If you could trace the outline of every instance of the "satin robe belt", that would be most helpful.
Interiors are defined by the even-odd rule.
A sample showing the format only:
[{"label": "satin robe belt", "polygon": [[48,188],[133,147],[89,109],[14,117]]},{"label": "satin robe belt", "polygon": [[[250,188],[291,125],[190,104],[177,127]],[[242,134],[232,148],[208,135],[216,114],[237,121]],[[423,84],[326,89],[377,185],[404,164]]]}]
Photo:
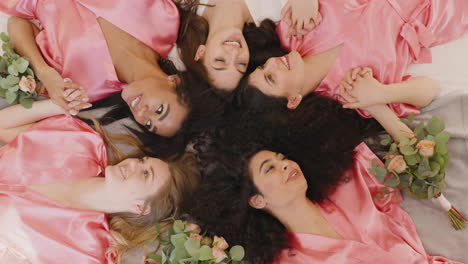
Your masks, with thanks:
[{"label": "satin robe belt", "polygon": [[403,25],[400,32],[400,36],[406,41],[410,49],[413,58],[415,62],[422,63],[432,63],[432,58],[431,53],[429,49],[436,39],[434,35],[426,26],[416,19],[418,15],[425,10],[430,7],[431,3],[429,0],[424,1],[415,8],[409,16],[404,15],[403,10],[397,0],[387,0],[388,2],[398,14],[405,23]]}]

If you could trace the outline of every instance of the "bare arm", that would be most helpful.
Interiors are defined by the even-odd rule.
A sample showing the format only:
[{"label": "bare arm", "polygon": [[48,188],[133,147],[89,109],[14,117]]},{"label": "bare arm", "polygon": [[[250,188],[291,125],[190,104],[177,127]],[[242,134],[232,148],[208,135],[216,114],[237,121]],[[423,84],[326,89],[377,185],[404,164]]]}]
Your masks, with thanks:
[{"label": "bare arm", "polygon": [[428,77],[421,76],[412,78],[406,81],[385,85],[381,83],[373,77],[372,69],[365,67],[357,67],[348,73],[341,83],[351,97],[345,107],[350,108],[364,108],[368,106],[373,105],[392,103],[408,103],[420,108],[427,106],[438,94],[440,90],[440,83]]},{"label": "bare arm", "polygon": [[0,123],[0,142],[7,143],[14,139],[18,134],[28,129],[34,123],[51,116],[62,114],[66,113],[62,108],[55,104],[50,100],[46,100],[34,102],[32,108],[27,109],[20,105],[14,105],[0,110],[0,120],[3,120]]},{"label": "bare arm", "polygon": [[400,121],[400,120],[392,110],[386,105],[376,105],[365,108],[365,110],[369,112],[384,128],[392,137],[397,143],[401,137],[405,137],[410,138],[414,137],[414,133],[407,125]]}]

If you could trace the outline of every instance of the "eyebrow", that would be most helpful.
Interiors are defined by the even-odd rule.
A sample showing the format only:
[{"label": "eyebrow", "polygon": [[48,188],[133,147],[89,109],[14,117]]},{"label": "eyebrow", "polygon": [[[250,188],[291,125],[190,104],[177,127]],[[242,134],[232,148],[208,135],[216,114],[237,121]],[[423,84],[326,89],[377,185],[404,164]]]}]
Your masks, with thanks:
[{"label": "eyebrow", "polygon": [[161,121],[165,119],[169,113],[170,111],[170,106],[171,105],[167,104],[167,108],[165,112],[164,111],[163,115],[160,116],[158,120]]}]

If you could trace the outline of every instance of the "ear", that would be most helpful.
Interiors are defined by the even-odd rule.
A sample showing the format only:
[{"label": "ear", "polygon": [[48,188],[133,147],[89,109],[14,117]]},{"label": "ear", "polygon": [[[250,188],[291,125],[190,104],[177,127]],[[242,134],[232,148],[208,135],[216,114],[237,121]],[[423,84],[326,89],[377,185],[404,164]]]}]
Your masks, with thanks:
[{"label": "ear", "polygon": [[174,83],[176,86],[180,84],[181,81],[179,76],[176,74],[174,75],[170,75],[168,76],[168,80]]},{"label": "ear", "polygon": [[147,215],[152,212],[150,206],[146,205],[144,200],[137,200],[132,206],[132,213],[139,215]]},{"label": "ear", "polygon": [[194,60],[197,61],[198,61],[202,58],[204,57],[206,49],[206,46],[204,45],[199,45],[199,46],[196,52]]},{"label": "ear", "polygon": [[288,97],[288,99],[287,108],[293,110],[297,108],[302,100],[302,95],[299,94],[294,96]]},{"label": "ear", "polygon": [[249,205],[254,208],[257,209],[264,209],[266,206],[266,201],[262,195],[258,194],[253,196],[249,199]]}]

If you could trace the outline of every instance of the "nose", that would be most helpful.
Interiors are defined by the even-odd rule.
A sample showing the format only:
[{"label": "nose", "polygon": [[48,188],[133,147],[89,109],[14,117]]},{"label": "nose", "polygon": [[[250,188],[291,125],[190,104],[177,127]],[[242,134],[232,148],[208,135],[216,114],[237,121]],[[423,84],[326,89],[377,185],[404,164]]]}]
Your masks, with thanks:
[{"label": "nose", "polygon": [[289,161],[285,160],[284,160],[282,164],[282,169],[283,171],[287,171],[289,167]]}]

